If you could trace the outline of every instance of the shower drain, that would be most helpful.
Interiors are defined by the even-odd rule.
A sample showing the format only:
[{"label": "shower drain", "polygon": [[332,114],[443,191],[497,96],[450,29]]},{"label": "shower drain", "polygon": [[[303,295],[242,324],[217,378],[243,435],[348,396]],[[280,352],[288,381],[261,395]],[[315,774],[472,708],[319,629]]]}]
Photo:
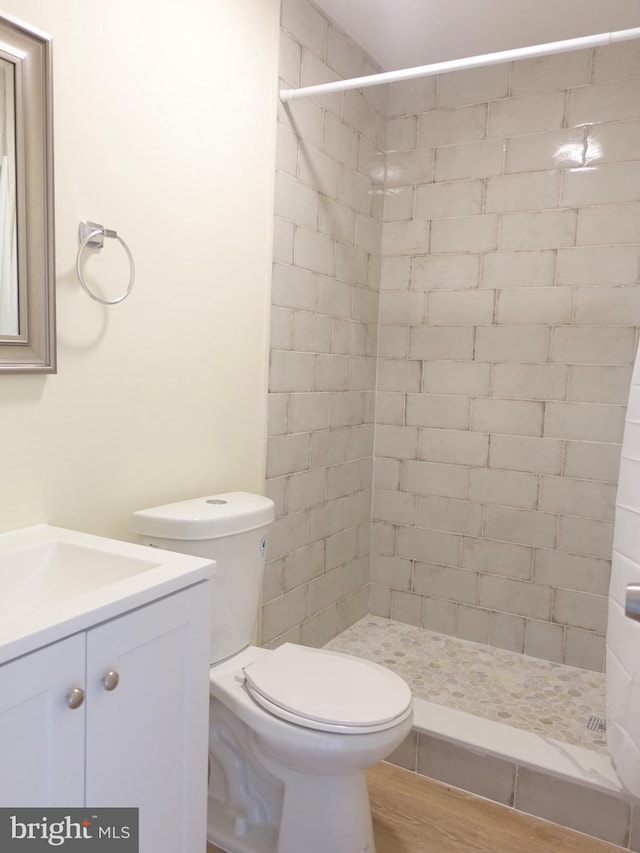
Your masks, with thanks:
[{"label": "shower drain", "polygon": [[590,730],[595,731],[602,733],[606,733],[606,719],[604,718],[592,715],[587,719],[586,728]]}]

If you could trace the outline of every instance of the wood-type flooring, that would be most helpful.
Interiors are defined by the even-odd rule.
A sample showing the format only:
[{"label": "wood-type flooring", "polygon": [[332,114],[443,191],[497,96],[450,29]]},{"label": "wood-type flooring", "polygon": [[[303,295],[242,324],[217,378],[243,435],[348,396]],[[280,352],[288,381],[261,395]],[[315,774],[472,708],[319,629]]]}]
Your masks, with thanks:
[{"label": "wood-type flooring", "polygon": [[[383,762],[366,771],[373,818],[376,853],[621,853],[622,848],[528,815]],[[226,853],[213,845],[208,845],[206,853]],[[325,853],[343,853],[335,849]]]}]

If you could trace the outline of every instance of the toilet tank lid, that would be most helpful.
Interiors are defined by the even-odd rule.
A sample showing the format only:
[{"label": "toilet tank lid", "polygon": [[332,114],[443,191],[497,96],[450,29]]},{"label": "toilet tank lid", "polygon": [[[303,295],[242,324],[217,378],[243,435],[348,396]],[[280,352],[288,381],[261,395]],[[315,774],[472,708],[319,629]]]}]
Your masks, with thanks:
[{"label": "toilet tank lid", "polygon": [[263,496],[242,492],[230,492],[197,498],[137,511],[132,514],[131,531],[140,535],[158,538],[182,540],[203,540],[219,538],[252,530],[268,525],[274,519],[274,502]]}]

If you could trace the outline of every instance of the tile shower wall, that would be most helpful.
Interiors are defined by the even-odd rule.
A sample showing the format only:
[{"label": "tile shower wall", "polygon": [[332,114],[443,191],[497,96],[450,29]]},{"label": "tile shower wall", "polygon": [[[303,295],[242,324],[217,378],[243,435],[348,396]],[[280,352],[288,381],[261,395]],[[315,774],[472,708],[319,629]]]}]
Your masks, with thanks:
[{"label": "tile shower wall", "polygon": [[[267,464],[267,492],[276,502],[276,520],[271,535],[262,609],[262,642],[269,646],[287,639],[319,646],[368,612],[368,598],[377,331],[384,168],[385,93],[379,89],[293,102],[279,111],[276,190],[275,257],[273,276],[270,375],[270,418]],[[283,0],[281,24],[281,83],[286,88],[376,72],[362,51],[305,0]]]},{"label": "tile shower wall", "polygon": [[[602,666],[613,512],[624,410],[640,320],[640,45],[633,43],[551,57],[291,103],[279,110],[267,489],[277,505],[263,598],[262,641],[271,646],[287,639],[320,646],[367,612],[473,640],[598,671]],[[283,0],[280,77],[287,88],[376,71],[362,50],[306,0]],[[376,462],[372,512],[372,476],[374,429]]]},{"label": "tile shower wall", "polygon": [[543,658],[597,670],[602,668],[613,514],[624,412],[640,314],[640,42],[493,67],[394,85],[390,92],[381,285],[370,610],[374,614]]}]

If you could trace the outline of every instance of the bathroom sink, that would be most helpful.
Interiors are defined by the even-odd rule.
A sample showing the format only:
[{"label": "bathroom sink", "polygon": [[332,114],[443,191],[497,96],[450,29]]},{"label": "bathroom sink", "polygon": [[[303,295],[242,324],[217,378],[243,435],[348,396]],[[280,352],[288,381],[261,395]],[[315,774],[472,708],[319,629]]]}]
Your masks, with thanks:
[{"label": "bathroom sink", "polygon": [[44,525],[0,535],[0,663],[139,606],[212,576],[214,564],[209,560]]}]

